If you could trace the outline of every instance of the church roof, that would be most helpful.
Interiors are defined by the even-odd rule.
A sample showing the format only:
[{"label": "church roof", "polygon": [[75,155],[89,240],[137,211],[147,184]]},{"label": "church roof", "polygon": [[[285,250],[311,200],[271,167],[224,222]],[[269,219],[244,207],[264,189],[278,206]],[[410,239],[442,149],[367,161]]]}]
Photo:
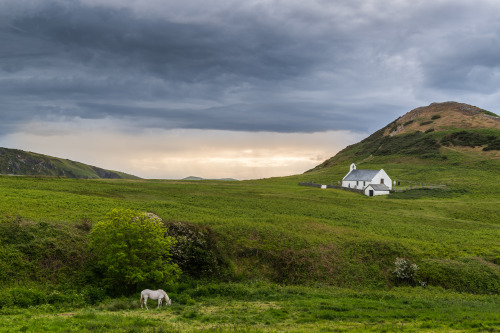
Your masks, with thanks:
[{"label": "church roof", "polygon": [[390,190],[388,186],[384,184],[369,184],[371,185],[367,185],[373,188],[373,190],[378,191],[388,191]]},{"label": "church roof", "polygon": [[354,169],[348,174],[346,176],[343,180],[346,181],[370,181],[377,175],[380,170],[362,170]]}]

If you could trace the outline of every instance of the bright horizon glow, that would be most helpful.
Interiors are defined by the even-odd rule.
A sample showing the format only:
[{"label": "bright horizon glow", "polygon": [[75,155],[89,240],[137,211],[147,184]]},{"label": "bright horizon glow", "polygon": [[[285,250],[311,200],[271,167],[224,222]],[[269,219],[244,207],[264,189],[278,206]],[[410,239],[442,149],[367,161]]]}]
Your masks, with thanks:
[{"label": "bright horizon glow", "polygon": [[[76,124],[30,123],[20,132],[6,136],[3,143],[10,147],[76,161],[112,170],[124,172],[148,179],[180,179],[190,176],[195,176],[209,179],[226,178],[233,178],[241,180],[293,175],[302,173],[314,167],[330,157],[349,144],[355,143],[367,135],[348,131],[335,131],[312,133],[241,132],[209,130],[151,130],[133,134],[125,133],[123,129],[106,126],[91,128],[91,121]],[[65,127],[64,132],[56,130]]]}]

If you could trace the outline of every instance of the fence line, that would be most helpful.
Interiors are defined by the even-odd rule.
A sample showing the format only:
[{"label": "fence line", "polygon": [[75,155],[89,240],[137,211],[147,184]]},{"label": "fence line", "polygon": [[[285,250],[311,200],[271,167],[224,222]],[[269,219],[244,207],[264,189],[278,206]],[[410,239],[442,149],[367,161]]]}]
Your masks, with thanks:
[{"label": "fence line", "polygon": [[[409,190],[418,189],[434,189],[436,188],[445,189],[447,185],[441,185],[420,183],[416,183],[406,186],[393,186],[391,192],[401,192]],[[299,186],[306,186],[320,188],[331,188],[354,192],[364,194],[364,191],[359,189],[344,187],[337,185],[329,184],[331,185],[319,184],[312,182],[299,182]]]},{"label": "fence line", "polygon": [[352,192],[364,194],[363,190],[351,188],[344,187],[337,185],[330,185],[318,184],[311,182],[299,182],[299,185],[302,186],[306,186],[320,188],[326,187],[324,188],[330,188],[339,189]]}]

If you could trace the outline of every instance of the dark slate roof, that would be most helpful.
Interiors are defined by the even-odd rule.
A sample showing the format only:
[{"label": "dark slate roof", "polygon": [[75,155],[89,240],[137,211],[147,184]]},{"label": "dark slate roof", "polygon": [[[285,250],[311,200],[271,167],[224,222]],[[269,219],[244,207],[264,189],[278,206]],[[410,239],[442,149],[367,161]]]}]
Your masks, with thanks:
[{"label": "dark slate roof", "polygon": [[367,186],[371,186],[375,191],[388,191],[390,190],[389,187],[384,184],[371,184]]},{"label": "dark slate roof", "polygon": [[376,175],[380,170],[362,170],[354,169],[342,180],[347,181],[371,181]]}]

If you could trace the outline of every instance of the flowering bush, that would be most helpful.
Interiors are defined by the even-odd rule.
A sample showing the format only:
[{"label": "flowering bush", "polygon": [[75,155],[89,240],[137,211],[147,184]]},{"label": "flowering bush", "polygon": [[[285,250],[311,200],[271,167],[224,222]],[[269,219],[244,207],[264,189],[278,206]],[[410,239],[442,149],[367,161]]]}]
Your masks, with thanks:
[{"label": "flowering bush", "polygon": [[414,281],[417,272],[419,268],[418,267],[415,263],[412,263],[409,259],[401,258],[397,257],[394,262],[395,268],[393,272],[398,280],[403,281],[410,282]]}]

